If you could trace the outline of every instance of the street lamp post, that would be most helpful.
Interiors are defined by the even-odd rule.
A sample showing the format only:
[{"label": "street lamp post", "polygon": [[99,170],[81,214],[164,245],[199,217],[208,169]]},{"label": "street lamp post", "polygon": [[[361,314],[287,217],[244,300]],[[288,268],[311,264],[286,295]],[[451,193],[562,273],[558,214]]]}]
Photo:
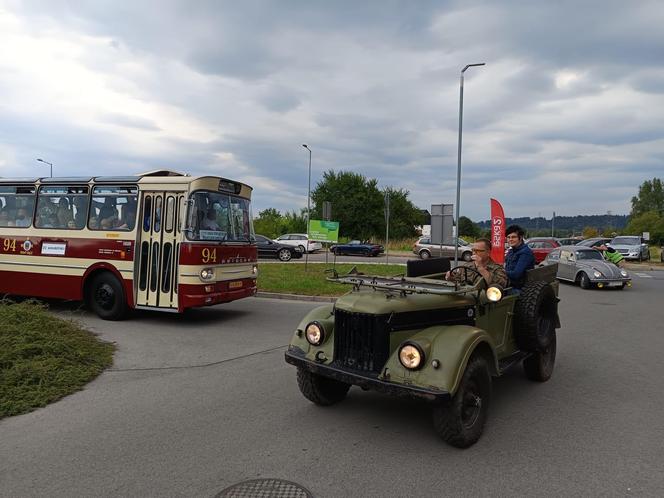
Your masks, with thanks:
[{"label": "street lamp post", "polygon": [[301,145],[308,150],[309,154],[308,180],[307,208],[307,222],[306,226],[307,242],[307,246],[305,252],[305,270],[306,272],[308,261],[309,232],[310,218],[310,201],[311,179],[311,168],[312,152],[306,143]]},{"label": "street lamp post", "polygon": [[471,67],[484,66],[486,63],[476,63],[467,65],[461,70],[460,79],[460,92],[459,115],[458,150],[457,184],[456,193],[456,219],[455,256],[455,268],[458,264],[459,240],[459,225],[460,203],[461,164],[462,136],[463,104],[464,72]]},{"label": "street lamp post", "polygon": [[50,166],[50,177],[53,177],[53,164],[40,158],[38,158],[37,161],[40,162],[44,163]]}]

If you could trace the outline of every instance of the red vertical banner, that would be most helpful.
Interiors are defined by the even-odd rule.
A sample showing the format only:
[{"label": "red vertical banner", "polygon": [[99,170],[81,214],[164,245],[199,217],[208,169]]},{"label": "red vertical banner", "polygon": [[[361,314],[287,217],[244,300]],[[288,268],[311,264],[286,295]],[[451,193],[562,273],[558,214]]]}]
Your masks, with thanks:
[{"label": "red vertical banner", "polygon": [[505,248],[504,249],[505,242],[505,220],[503,208],[499,202],[495,199],[491,198],[491,235],[492,247],[491,258],[497,263],[504,264]]}]

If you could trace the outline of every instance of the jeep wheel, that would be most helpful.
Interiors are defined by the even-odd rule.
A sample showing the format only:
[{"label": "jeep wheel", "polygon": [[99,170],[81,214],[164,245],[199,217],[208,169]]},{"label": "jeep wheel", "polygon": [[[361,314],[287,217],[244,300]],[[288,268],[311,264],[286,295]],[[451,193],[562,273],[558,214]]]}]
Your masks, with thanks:
[{"label": "jeep wheel", "polygon": [[301,392],[307,399],[316,404],[322,406],[328,406],[341,401],[345,398],[350,387],[350,385],[325,377],[321,376],[298,367],[297,372],[297,378],[298,386]]},{"label": "jeep wheel", "polygon": [[470,252],[464,252],[462,256],[462,259],[466,262],[470,262],[472,259],[472,253]]},{"label": "jeep wheel", "polygon": [[537,352],[523,361],[523,366],[526,377],[531,380],[541,382],[548,381],[552,374],[555,362],[556,352],[556,341],[555,330],[548,347],[541,352]]},{"label": "jeep wheel", "polygon": [[278,255],[278,259],[284,262],[290,261],[292,257],[291,252],[289,249],[284,248],[284,249],[279,250]]},{"label": "jeep wheel", "polygon": [[436,405],[433,410],[433,419],[434,427],[439,436],[449,444],[459,448],[466,448],[474,444],[481,436],[487,417],[491,394],[491,377],[487,362],[482,356],[474,355],[469,361],[456,393],[448,405],[442,404]]},{"label": "jeep wheel", "polygon": [[552,288],[546,281],[534,281],[525,285],[515,304],[514,329],[514,337],[519,348],[525,351],[542,351],[546,349],[555,336],[555,329],[557,321],[557,304],[558,300]]},{"label": "jeep wheel", "polygon": [[421,252],[420,250],[419,257],[422,259],[427,259],[431,257],[431,255],[429,251],[427,250],[422,250]]},{"label": "jeep wheel", "polygon": [[580,287],[583,289],[588,289],[591,287],[591,283],[589,278],[587,274],[583,271],[580,276],[580,281],[579,279]]}]

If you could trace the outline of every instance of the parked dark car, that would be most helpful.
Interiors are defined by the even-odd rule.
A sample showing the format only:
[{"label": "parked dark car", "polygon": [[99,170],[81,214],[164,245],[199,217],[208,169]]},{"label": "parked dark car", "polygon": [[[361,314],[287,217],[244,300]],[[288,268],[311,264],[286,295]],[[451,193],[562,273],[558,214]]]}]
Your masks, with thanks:
[{"label": "parked dark car", "polygon": [[611,238],[596,237],[594,238],[589,238],[581,241],[576,244],[578,246],[592,247],[596,247],[608,244],[611,240]]},{"label": "parked dark car", "polygon": [[344,254],[351,255],[376,256],[384,252],[384,248],[382,245],[369,243],[364,243],[359,240],[352,240],[345,244],[340,244],[332,245],[330,249],[335,255],[340,255]]},{"label": "parked dark car", "polygon": [[575,245],[583,240],[583,237],[570,237],[568,238],[558,238],[556,239],[559,243],[561,246],[568,245]]},{"label": "parked dark car", "polygon": [[562,246],[551,251],[545,259],[542,265],[558,264],[556,277],[561,280],[577,283],[584,289],[609,287],[615,287],[621,289],[627,286],[631,286],[631,279],[627,271],[604,259],[600,251],[593,248],[576,245],[574,246]]},{"label": "parked dark car", "polygon": [[301,258],[303,254],[298,247],[289,246],[275,241],[261,235],[255,235],[258,254],[258,258],[277,258],[284,262],[289,261],[293,258]]},{"label": "parked dark car", "polygon": [[535,262],[538,263],[542,262],[551,251],[557,247],[561,247],[559,243],[555,238],[543,237],[539,237],[535,238],[527,239],[526,243],[533,253],[535,257]]}]

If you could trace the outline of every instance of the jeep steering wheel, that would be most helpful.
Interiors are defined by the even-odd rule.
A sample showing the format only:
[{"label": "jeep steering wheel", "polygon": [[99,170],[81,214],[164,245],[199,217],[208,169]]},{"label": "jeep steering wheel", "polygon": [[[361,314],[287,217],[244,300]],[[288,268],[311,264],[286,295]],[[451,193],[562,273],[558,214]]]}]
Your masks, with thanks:
[{"label": "jeep steering wheel", "polygon": [[[451,275],[457,275],[461,279],[463,272],[463,277],[461,283],[466,282],[470,284],[474,284],[475,279],[478,275],[481,278],[483,278],[482,274],[476,269],[468,266],[458,266],[453,269],[450,272]],[[470,272],[473,274],[470,279],[468,273]]]}]

